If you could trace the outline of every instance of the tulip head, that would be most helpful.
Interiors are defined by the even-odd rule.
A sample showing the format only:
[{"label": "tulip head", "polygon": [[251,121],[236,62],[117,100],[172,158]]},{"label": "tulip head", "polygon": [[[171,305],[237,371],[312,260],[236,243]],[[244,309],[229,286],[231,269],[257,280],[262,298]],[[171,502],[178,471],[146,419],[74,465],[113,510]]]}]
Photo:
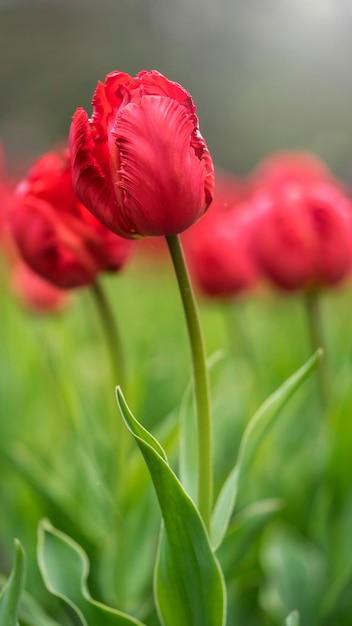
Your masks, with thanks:
[{"label": "tulip head", "polygon": [[260,268],[277,286],[289,290],[311,290],[339,283],[350,272],[352,256],[352,206],[350,201],[338,187],[322,180],[314,180],[307,183],[287,182],[274,189],[264,189],[252,200],[252,211],[257,217],[257,225],[253,232],[253,248]]},{"label": "tulip head", "polygon": [[101,225],[78,200],[73,189],[70,159],[69,154],[48,153],[36,162],[26,177],[17,188],[11,222],[13,234],[19,250],[24,260],[34,271],[60,288],[78,287],[92,283],[101,271],[119,270],[128,258],[131,246],[130,242],[115,235]]},{"label": "tulip head", "polygon": [[103,224],[114,232],[126,238],[177,234],[187,229],[204,214],[212,199],[214,182],[213,166],[210,154],[200,133],[195,108],[190,95],[179,85],[169,80],[156,71],[142,71],[134,78],[120,72],[113,72],[106,77],[105,83],[98,83],[93,99],[93,114],[90,120],[83,109],[78,109],[73,117],[70,133],[73,179],[76,192],[81,201]]},{"label": "tulip head", "polygon": [[204,295],[215,298],[227,299],[232,298],[254,286],[258,279],[258,274],[255,260],[251,252],[251,233],[253,222],[251,212],[247,210],[246,203],[247,190],[244,182],[232,176],[221,173],[216,173],[216,188],[213,202],[211,207],[204,218],[188,230],[183,237],[185,249],[191,272],[195,281]]}]

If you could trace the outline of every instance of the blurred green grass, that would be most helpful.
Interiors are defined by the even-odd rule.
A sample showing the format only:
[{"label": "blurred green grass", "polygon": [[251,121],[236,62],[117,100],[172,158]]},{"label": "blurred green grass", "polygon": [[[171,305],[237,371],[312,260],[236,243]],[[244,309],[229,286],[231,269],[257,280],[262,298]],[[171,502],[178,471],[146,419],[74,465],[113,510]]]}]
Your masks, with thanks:
[{"label": "blurred green grass", "polygon": [[[74,293],[69,308],[54,316],[36,316],[25,311],[8,294],[2,293],[0,336],[1,354],[0,398],[1,407],[0,436],[1,513],[0,520],[0,571],[6,574],[10,569],[13,537],[19,537],[27,553],[27,589],[47,603],[35,559],[36,530],[39,519],[44,516],[83,545],[94,565],[90,582],[96,596],[112,603],[123,597],[115,562],[120,547],[114,538],[115,502],[119,479],[115,455],[116,423],[120,418],[115,402],[114,389],[102,329],[88,288]],[[350,458],[352,446],[352,391],[351,378],[352,332],[350,328],[351,289],[349,285],[322,295],[321,301],[326,348],[325,355],[331,381],[331,395],[325,416],[321,411],[315,375],[292,399],[272,432],[265,439],[250,471],[246,486],[239,494],[238,512],[263,499],[280,498],[279,510],[260,518],[251,527],[241,523],[237,532],[242,547],[229,537],[223,561],[229,587],[229,626],[233,624],[278,624],[294,607],[301,610],[303,624],[351,624],[352,606],[349,594],[352,578],[349,523],[352,518],[352,487]],[[199,300],[208,356],[222,351],[211,372],[215,435],[215,474],[217,491],[235,461],[241,436],[249,418],[266,398],[311,355],[304,306],[299,296],[285,296],[264,290],[238,302],[221,304]],[[174,433],[181,401],[190,377],[190,358],[183,313],[170,264],[142,263],[135,261],[122,275],[105,277],[103,284],[122,333],[129,380],[126,396],[134,413],[146,427],[169,442],[169,455],[177,468]],[[151,591],[151,563],[145,562],[139,589],[146,606],[140,607],[137,591],[132,592],[133,562],[124,581],[127,607],[146,613]],[[152,495],[145,502],[147,539],[144,548],[145,561],[154,553],[157,537],[158,517]],[[136,470],[134,499],[138,502],[148,478],[136,451],[130,450]],[[144,524],[143,517],[127,524]]]}]

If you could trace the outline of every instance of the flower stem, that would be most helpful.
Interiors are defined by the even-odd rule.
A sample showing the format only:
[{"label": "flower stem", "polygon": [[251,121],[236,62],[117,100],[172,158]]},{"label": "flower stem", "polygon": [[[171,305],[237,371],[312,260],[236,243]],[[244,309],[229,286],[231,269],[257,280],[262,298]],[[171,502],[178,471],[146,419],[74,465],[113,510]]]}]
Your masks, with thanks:
[{"label": "flower stem", "polygon": [[206,527],[209,528],[212,503],[213,479],[213,456],[212,425],[210,407],[210,395],[204,341],[197,307],[182,249],[178,235],[165,236],[172,259],[182,300],[187,326],[191,349],[195,392],[198,438],[198,506]]},{"label": "flower stem", "polygon": [[[96,282],[91,285],[91,291],[93,295],[104,332],[111,365],[111,374],[114,385],[119,385],[126,394],[126,376],[121,339],[115,319],[109,303],[100,283]],[[123,477],[128,459],[128,455],[130,439],[127,429],[121,420],[117,420],[117,425],[114,421],[114,432],[116,432],[116,437],[117,453],[114,446],[113,454],[114,462],[116,465],[116,473],[118,477],[117,495],[120,507],[124,506],[125,493]],[[111,442],[116,441],[113,436]]]},{"label": "flower stem", "polygon": [[[322,348],[325,351],[322,328],[319,293],[313,291],[306,294],[305,301],[310,339],[311,348],[314,353],[318,348]],[[326,410],[328,393],[328,376],[325,359],[323,358],[318,365],[317,372],[319,392],[320,397],[323,408]]]},{"label": "flower stem", "polygon": [[123,354],[121,338],[111,308],[100,283],[94,282],[91,287],[93,295],[102,325],[110,358],[111,366],[111,373],[115,385],[119,385],[124,391],[125,387],[125,366]]}]

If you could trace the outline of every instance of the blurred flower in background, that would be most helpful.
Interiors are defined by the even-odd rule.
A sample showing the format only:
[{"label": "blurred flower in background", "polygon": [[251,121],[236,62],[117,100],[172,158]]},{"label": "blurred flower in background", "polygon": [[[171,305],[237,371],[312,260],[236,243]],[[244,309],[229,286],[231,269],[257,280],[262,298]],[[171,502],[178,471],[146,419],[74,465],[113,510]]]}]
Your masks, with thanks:
[{"label": "blurred flower in background", "polygon": [[26,308],[37,313],[46,313],[61,310],[68,302],[68,294],[67,290],[61,289],[52,284],[44,279],[39,275],[31,270],[29,266],[20,259],[13,265],[11,273],[11,291]]},{"label": "blurred flower in background", "polygon": [[35,312],[47,312],[60,309],[67,303],[67,293],[51,284],[34,272],[30,268],[20,257],[17,247],[12,234],[11,223],[11,216],[15,201],[15,189],[16,183],[7,171],[4,147],[0,145],[0,260],[3,267],[2,278],[3,287],[7,290],[12,292],[25,307]]},{"label": "blurred flower in background", "polygon": [[15,182],[10,176],[7,170],[7,166],[5,162],[5,151],[3,146],[0,141],[0,243],[1,257],[4,258],[12,257],[14,254],[14,245],[10,231],[9,214],[10,216],[13,201]]},{"label": "blurred flower in background", "polygon": [[255,226],[252,212],[246,207],[247,188],[246,183],[232,176],[217,173],[214,201],[204,218],[187,231],[183,236],[183,240],[192,275],[196,284],[204,294],[211,297],[226,298],[232,298],[244,291],[254,286],[258,278],[257,266],[251,250],[251,229]]},{"label": "blurred flower in background", "polygon": [[322,180],[338,183],[326,165],[315,155],[311,153],[303,151],[291,151],[293,152],[275,153],[270,155],[260,162],[254,171],[250,178],[251,191],[254,192],[263,188],[276,188],[287,183],[294,183],[303,184],[311,182],[313,180]]},{"label": "blurred flower in background", "polygon": [[255,191],[251,200],[251,209],[257,220],[256,226],[253,230],[253,249],[260,268],[276,286],[289,290],[312,290],[336,284],[349,275],[352,257],[352,205],[342,186],[316,157],[302,153],[294,155],[283,154],[268,158],[256,171],[252,180]]},{"label": "blurred flower in background", "polygon": [[18,248],[26,263],[38,274],[60,288],[70,288],[91,284],[101,271],[118,271],[124,266],[131,252],[132,243],[115,235],[101,225],[77,199],[73,187],[69,152],[62,154],[51,152],[37,160],[26,177],[17,187],[11,219],[12,231]]}]

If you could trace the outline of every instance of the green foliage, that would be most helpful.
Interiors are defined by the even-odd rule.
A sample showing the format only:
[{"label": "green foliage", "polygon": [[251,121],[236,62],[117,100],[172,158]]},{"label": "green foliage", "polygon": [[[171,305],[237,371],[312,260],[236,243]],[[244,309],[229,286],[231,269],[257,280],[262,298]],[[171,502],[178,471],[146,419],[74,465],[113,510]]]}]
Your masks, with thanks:
[{"label": "green foliage", "polygon": [[[314,373],[264,430],[252,430],[252,443],[243,454],[243,435],[249,428],[249,418],[258,406],[270,408],[265,398],[277,398],[275,391],[309,355],[299,300],[262,297],[246,302],[237,312],[253,349],[246,355],[235,342],[231,355],[221,309],[204,303],[201,310],[209,355],[226,346],[223,358],[210,370],[215,434],[215,493],[219,496],[235,462],[242,454],[244,463],[233,513],[231,508],[232,488],[223,504],[230,517],[219,524],[219,536],[230,522],[216,556],[226,577],[228,603],[227,626],[282,626],[291,611],[300,610],[300,626],[350,626],[352,617],[352,573],[351,544],[352,502],[350,474],[352,439],[352,337],[350,329],[351,292],[347,290],[326,294],[323,304],[327,364],[331,373],[332,395],[324,418],[316,396]],[[160,513],[145,463],[132,438],[122,477],[116,458],[116,408],[102,336],[87,293],[82,290],[62,316],[37,319],[20,310],[14,301],[2,294],[0,335],[1,355],[0,397],[1,401],[0,438],[1,505],[0,526],[0,569],[4,573],[11,571],[13,536],[18,537],[26,553],[26,590],[21,592],[17,620],[20,626],[71,626],[71,618],[43,584],[36,563],[36,527],[40,518],[49,517],[54,527],[84,549],[90,562],[89,595],[149,626],[161,626],[154,608],[152,576],[160,529]],[[190,393],[180,409],[180,401],[190,375],[187,339],[171,277],[153,268],[149,275],[144,266],[142,273],[136,268],[106,283],[123,331],[129,367],[129,384],[125,394],[134,414],[143,416],[144,429],[155,434],[172,467],[179,467],[177,416],[181,413],[185,448],[179,476],[187,495],[194,495],[188,477],[192,471],[192,398]],[[78,591],[77,608],[90,614],[92,608]],[[123,514],[119,503],[120,477],[127,488]],[[67,543],[46,530],[46,539],[61,546]],[[154,455],[158,468],[164,458],[160,448]],[[148,455],[153,454],[153,442],[149,440]]]},{"label": "green foliage", "polygon": [[237,462],[226,480],[218,497],[212,517],[211,537],[214,546],[219,547],[225,535],[236,502],[237,494],[241,484],[244,480],[253,458],[263,439],[274,424],[281,410],[289,399],[314,369],[317,365],[322,352],[318,351],[315,355],[292,376],[273,394],[267,399],[248,424],[241,440]]},{"label": "green foliage", "polygon": [[20,543],[16,539],[15,544],[15,560],[11,574],[7,582],[3,588],[0,595],[0,626],[17,626],[18,620],[19,604],[24,581],[24,553]]},{"label": "green foliage", "polygon": [[121,391],[117,388],[117,399],[120,410],[127,426],[134,437],[142,453],[150,473],[162,512],[163,520],[155,576],[155,590],[158,609],[162,623],[166,626],[181,626],[186,623],[196,626],[223,626],[225,617],[225,592],[222,572],[210,546],[206,531],[196,508],[167,462],[166,456],[160,445],[136,420],[128,408]]},{"label": "green foliage", "polygon": [[267,577],[267,583],[263,591],[262,600],[269,612],[275,617],[297,608],[302,618],[302,622],[313,626],[319,624],[319,608],[326,581],[326,559],[320,550],[313,544],[298,534],[296,530],[287,525],[279,524],[267,533],[261,555],[263,567]]},{"label": "green foliage", "polygon": [[56,596],[66,603],[77,617],[82,626],[124,626],[143,626],[142,622],[92,599],[87,587],[87,579],[89,571],[89,563],[85,553],[76,542],[66,535],[57,530],[46,520],[42,520],[39,526],[38,535],[38,561],[44,582],[49,592]]},{"label": "green foliage", "polygon": [[284,626],[299,626],[300,620],[298,611],[293,611],[293,612],[289,614],[285,621],[285,622]]}]

